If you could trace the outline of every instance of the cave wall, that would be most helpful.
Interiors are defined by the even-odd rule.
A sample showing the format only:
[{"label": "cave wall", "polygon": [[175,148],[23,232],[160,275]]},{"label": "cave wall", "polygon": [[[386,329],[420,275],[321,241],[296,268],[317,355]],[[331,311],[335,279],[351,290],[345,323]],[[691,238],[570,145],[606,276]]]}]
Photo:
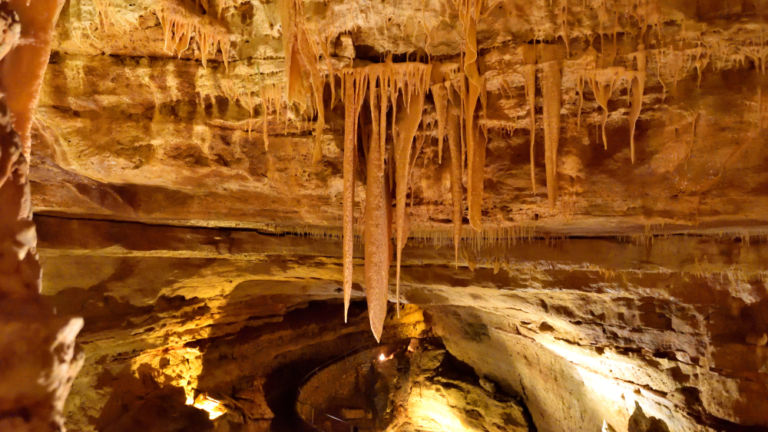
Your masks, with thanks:
[{"label": "cave wall", "polygon": [[[403,253],[401,296],[411,309],[397,320],[391,303],[383,340],[438,335],[452,354],[522,401],[539,431],[601,430],[636,431],[664,425],[673,431],[758,430],[766,427],[766,251],[768,86],[765,1],[508,0],[488,3],[477,21],[478,68],[487,93],[476,122],[488,138],[482,174],[482,230],[463,226],[458,260],[452,245],[451,156],[440,144],[439,108],[432,93],[426,95],[409,196],[409,241]],[[324,81],[325,124],[318,132],[313,100],[288,101],[282,8],[289,2],[69,0],[62,6],[31,132],[30,182],[43,263],[43,293],[61,314],[85,317],[80,343],[87,357],[65,410],[71,430],[134,430],[141,427],[266,430],[284,421],[292,394],[275,383],[371,340],[363,306],[363,254],[355,243],[351,321],[343,327],[341,234],[345,113],[335,72],[386,61],[430,63],[435,73],[460,68],[466,44],[456,3],[434,0],[303,2],[299,21],[324,49],[316,65]],[[361,219],[366,198],[363,167],[356,175],[355,219]],[[209,396],[227,413],[211,421],[199,408]],[[555,161],[545,151],[554,131],[559,136]],[[29,226],[29,207],[11,217]],[[559,192],[553,201],[547,193],[554,185]],[[459,189],[470,188],[465,174]]]},{"label": "cave wall", "polygon": [[[467,246],[458,268],[454,268],[452,246],[436,247],[431,240],[409,243],[403,264],[402,299],[419,310],[396,317],[391,306],[383,341],[438,335],[451,353],[474,368],[479,376],[522,398],[538,430],[601,429],[603,422],[618,431],[627,430],[638,403],[645,415],[662,420],[672,430],[760,430],[765,427],[765,354],[766,244],[758,239],[680,235],[651,237],[645,241],[612,239],[535,239],[480,249]],[[68,417],[79,430],[91,430],[106,403],[122,384],[112,375],[138,376],[141,365],[159,388],[196,390],[228,404],[230,413],[220,418],[235,424],[261,423],[265,428],[285,413],[272,410],[263,389],[270,372],[303,358],[310,367],[365,344],[375,344],[367,326],[361,286],[355,282],[350,324],[343,325],[341,298],[341,252],[339,239],[314,239],[297,236],[277,236],[245,230],[156,226],[135,223],[73,220],[38,215],[46,292],[61,311],[86,317],[81,339],[88,359],[68,403]]]},{"label": "cave wall", "polygon": [[58,315],[41,296],[41,269],[37,251],[37,236],[33,219],[29,184],[30,122],[47,61],[53,27],[62,2],[44,1],[31,5],[22,1],[0,2],[0,362],[3,366],[0,372],[0,430],[40,432],[61,430],[64,424],[63,407],[73,381],[83,362],[82,353],[75,347],[75,338],[83,324],[82,319]]}]

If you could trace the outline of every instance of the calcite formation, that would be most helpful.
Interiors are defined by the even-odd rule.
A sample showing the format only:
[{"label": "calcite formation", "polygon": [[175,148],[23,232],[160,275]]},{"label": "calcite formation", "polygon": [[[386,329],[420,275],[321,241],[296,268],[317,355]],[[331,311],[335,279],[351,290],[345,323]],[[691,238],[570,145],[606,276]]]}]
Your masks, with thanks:
[{"label": "calcite formation", "polygon": [[22,1],[0,2],[0,362],[3,366],[0,372],[0,430],[39,432],[61,430],[64,422],[62,415],[65,399],[84,358],[75,346],[75,339],[83,324],[82,319],[57,316],[51,306],[45,303],[40,295],[41,283],[41,270],[37,252],[37,238],[32,216],[29,182],[30,130],[32,115],[47,60],[54,23],[62,4],[58,1],[44,1],[31,4]]},{"label": "calcite formation", "polygon": [[[10,244],[0,288],[36,294],[40,282],[31,209],[35,208],[43,268],[43,293],[61,315],[85,317],[81,341],[87,359],[65,411],[72,430],[296,430],[295,395],[306,373],[352,350],[428,337],[439,337],[448,352],[474,370],[473,382],[421,380],[433,413],[478,393],[477,384],[513,396],[535,430],[695,431],[760,430],[768,427],[766,236],[768,228],[767,120],[768,6],[764,0],[499,0],[278,1],[224,0],[69,0],[50,34],[55,14],[31,14],[22,0],[0,10],[0,52],[7,109],[0,161],[0,244]],[[487,400],[485,416],[448,409],[455,428],[495,430],[497,406]],[[71,342],[78,323],[73,320],[67,330],[37,346],[46,351],[54,341],[67,340],[63,364],[77,363]],[[400,417],[403,431],[428,418]],[[30,60],[14,68],[12,59],[22,54]]]}]

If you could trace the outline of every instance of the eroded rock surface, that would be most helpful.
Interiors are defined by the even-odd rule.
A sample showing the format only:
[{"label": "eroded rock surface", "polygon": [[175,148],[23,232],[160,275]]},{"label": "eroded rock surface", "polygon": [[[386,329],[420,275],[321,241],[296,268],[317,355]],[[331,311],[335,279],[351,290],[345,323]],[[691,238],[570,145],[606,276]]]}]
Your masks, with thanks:
[{"label": "eroded rock surface", "polygon": [[[468,246],[459,267],[454,269],[452,246],[437,248],[430,242],[412,242],[405,252],[402,287],[404,300],[425,310],[427,320],[403,317],[408,325],[393,321],[385,326],[385,341],[398,340],[391,332],[411,337],[429,328],[442,338],[450,352],[509,393],[520,395],[538,430],[569,430],[575,424],[587,430],[607,424],[617,430],[627,430],[637,402],[647,416],[661,419],[674,430],[760,430],[765,421],[762,395],[766,394],[764,333],[768,333],[764,318],[766,243],[700,236],[668,236],[645,242],[609,239],[528,240],[514,245],[474,250]],[[292,236],[277,237],[246,230],[205,229],[37,217],[48,293],[62,311],[84,315],[86,323],[81,340],[88,359],[69,404],[70,419],[85,429],[114,392],[117,385],[97,378],[104,373],[135,375],[144,362],[157,377],[178,369],[191,376],[202,373],[196,384],[182,385],[182,378],[152,378],[165,385],[198,390],[218,400],[236,399],[240,408],[249,423],[263,417],[266,426],[276,414],[265,400],[252,374],[267,374],[291,356],[330,359],[362,344],[372,343],[364,311],[354,305],[350,324],[344,327],[341,312],[341,242]],[[362,271],[356,273],[352,299],[361,299]],[[177,369],[189,357],[199,358],[197,366]],[[337,348],[321,348],[314,338],[321,338]],[[301,305],[308,300],[321,301],[308,309]],[[204,387],[210,373],[217,385]],[[238,390],[241,378],[251,390]],[[164,354],[171,359],[160,367]]]},{"label": "eroded rock surface", "polygon": [[[408,217],[394,220],[410,236],[402,254],[400,293],[409,308],[396,319],[391,289],[384,342],[438,335],[451,354],[472,367],[482,380],[518,397],[538,431],[608,430],[737,431],[768,428],[767,220],[768,29],[766,1],[549,0],[484,2],[412,1],[255,2],[247,0],[153,1],[71,0],[63,6],[32,130],[31,179],[44,273],[43,290],[59,312],[85,317],[80,343],[88,356],[65,411],[72,430],[135,430],[156,424],[158,430],[297,430],[291,409],[299,379],[325,361],[372,341],[361,300],[365,283],[362,244],[354,242],[350,323],[342,325],[342,228],[345,133],[349,125],[339,72],[387,61],[429,63],[432,70],[408,181],[389,183],[393,208],[404,183]],[[465,162],[461,147],[467,136],[465,93],[451,86],[458,70],[466,74],[465,86],[483,82],[474,119],[486,145]],[[363,219],[366,197],[366,145],[353,141],[358,152],[352,220]],[[464,224],[456,259],[452,219]],[[308,61],[306,38],[316,41],[317,62]],[[425,389],[445,406],[444,393],[427,382]],[[371,136],[373,123],[360,122],[359,137]],[[467,398],[478,390],[450,384]],[[373,113],[364,103],[360,119]]]},{"label": "eroded rock surface", "polygon": [[[33,5],[20,1],[0,2],[0,365],[0,430],[27,432],[54,432],[62,429],[64,403],[73,381],[83,362],[82,354],[75,344],[75,338],[83,324],[82,319],[58,315],[41,296],[41,270],[37,249],[37,236],[33,220],[29,181],[29,126],[50,49],[51,33],[62,3],[53,0],[37,2]],[[22,74],[27,76],[23,81],[18,78]]]}]

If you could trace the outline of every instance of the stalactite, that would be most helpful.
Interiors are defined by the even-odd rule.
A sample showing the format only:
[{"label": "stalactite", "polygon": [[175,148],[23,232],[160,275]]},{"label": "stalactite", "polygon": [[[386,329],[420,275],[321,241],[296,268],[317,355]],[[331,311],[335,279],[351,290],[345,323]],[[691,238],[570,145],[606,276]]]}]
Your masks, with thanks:
[{"label": "stalactite", "polygon": [[[223,10],[227,8],[232,7],[238,4],[240,0],[214,0],[215,6],[216,15],[221,18]],[[208,0],[197,0],[197,5],[201,7],[206,13],[212,12],[212,6]]]},{"label": "stalactite", "polygon": [[765,128],[764,124],[765,120],[763,94],[763,85],[758,85],[757,97],[758,99],[758,128],[761,130]]},{"label": "stalactite", "polygon": [[741,47],[742,54],[751,61],[757,71],[764,75],[768,69],[768,47],[766,44],[762,30],[761,32],[759,45],[750,45]]},{"label": "stalactite", "polygon": [[535,112],[535,100],[536,64],[527,64],[522,66],[522,70],[525,86],[525,94],[528,104],[530,128],[530,147],[529,151],[530,155],[530,173],[532,189],[532,193],[536,195],[535,164],[535,133],[536,129]]},{"label": "stalactite", "polygon": [[477,61],[477,40],[476,29],[478,18],[482,13],[485,6],[484,0],[457,0],[457,6],[464,36],[464,45],[462,50],[463,72],[466,77],[467,92],[462,103],[465,126],[463,135],[466,142],[467,157],[468,191],[469,223],[474,229],[478,230],[482,229],[481,211],[483,182],[484,178],[485,140],[484,134],[480,134],[476,123],[475,114],[479,100],[484,100],[485,84],[479,73]]},{"label": "stalactite", "polygon": [[392,101],[393,109],[397,104],[397,95],[403,88],[404,111],[401,118],[393,118],[393,124],[397,124],[397,128],[393,129],[394,157],[395,166],[396,210],[395,224],[396,234],[396,298],[399,303],[400,268],[403,248],[407,237],[405,231],[405,202],[410,175],[411,157],[413,141],[420,123],[424,104],[425,91],[429,88],[430,67],[419,66],[418,70],[404,69],[405,76],[394,76]]},{"label": "stalactite", "polygon": [[49,28],[57,19],[63,3],[63,0],[36,0],[31,3],[27,0],[11,0],[6,2],[14,10],[22,24],[18,36],[19,44],[5,55],[0,66],[0,89],[5,95],[6,104],[13,116],[13,126],[21,141],[23,155],[29,157],[31,149],[31,127],[34,109],[37,103],[45,69],[49,61],[52,36]]},{"label": "stalactite", "polygon": [[371,135],[367,157],[366,198],[364,222],[364,275],[370,325],[375,338],[380,341],[386,314],[388,295],[389,241],[390,236],[385,222],[388,218],[388,209],[386,205],[386,187],[385,170],[383,158],[386,151],[381,144],[381,134],[386,134],[386,128],[381,127],[386,124],[386,113],[381,117],[379,102],[380,92],[377,86],[380,82],[381,75],[369,77],[369,104],[371,112]]},{"label": "stalactite", "polygon": [[556,13],[557,17],[560,24],[560,35],[562,38],[565,45],[566,51],[566,57],[570,57],[570,48],[568,28],[568,0],[561,0],[563,3],[558,9]]},{"label": "stalactite", "polygon": [[700,88],[702,80],[703,75],[703,71],[709,63],[710,59],[707,50],[701,45],[702,43],[701,41],[697,41],[698,46],[695,50],[694,68],[696,68],[697,76],[697,88]]},{"label": "stalactite", "polygon": [[[283,31],[283,45],[285,57],[285,66],[287,82],[287,100],[305,106],[308,99],[313,103],[309,108],[316,116],[316,122],[314,134],[315,140],[313,156],[313,161],[317,163],[322,156],[320,139],[325,125],[325,110],[323,100],[325,81],[318,67],[320,52],[318,39],[311,34],[307,28],[304,15],[303,0],[279,0],[278,5],[280,12]],[[308,80],[311,89],[305,84]]]},{"label": "stalactite", "polygon": [[[336,103],[336,84],[335,82],[336,74],[331,57],[331,44],[333,39],[330,36],[325,38],[324,42],[318,42],[317,45],[320,52],[325,60],[325,65],[327,70],[327,74],[320,88],[319,97],[318,99],[316,94],[315,105],[324,105],[323,99],[323,93],[326,81],[331,92],[331,97],[330,106],[332,110]],[[324,110],[324,106],[323,106],[318,109]],[[322,118],[324,128],[324,117],[323,120]]]},{"label": "stalactite", "polygon": [[608,102],[615,88],[617,82],[624,72],[624,68],[616,67],[608,67],[610,68],[599,69],[592,71],[588,74],[588,81],[598,104],[602,109],[603,113],[601,124],[602,139],[604,146],[607,151],[607,142],[606,127],[608,116]]},{"label": "stalactite", "polygon": [[461,157],[462,177],[464,177],[466,165],[466,157],[467,153],[466,148],[467,146],[465,134],[466,129],[465,112],[466,95],[467,93],[466,82],[464,74],[459,74],[459,81],[457,89],[459,95],[458,108],[459,106],[460,130],[461,130],[460,137]]},{"label": "stalactite", "polygon": [[98,16],[99,22],[99,28],[103,31],[108,31],[112,28],[114,21],[114,17],[111,12],[109,0],[92,0],[93,4]]},{"label": "stalactite", "polygon": [[663,56],[663,48],[656,48],[656,65],[657,79],[660,83],[662,87],[662,96],[661,101],[664,102],[666,101],[667,88],[665,83],[662,77],[662,72],[661,67],[663,59],[662,54]]},{"label": "stalactite", "polygon": [[153,8],[159,20],[164,32],[164,49],[170,53],[175,53],[180,56],[189,48],[193,40],[197,44],[203,66],[207,66],[207,58],[215,56],[220,50],[225,67],[228,68],[228,64],[230,52],[230,42],[228,30],[220,23],[207,16],[197,16],[178,5],[168,2],[161,2]]},{"label": "stalactite", "polygon": [[348,322],[348,311],[350,303],[353,278],[354,232],[354,179],[356,152],[356,136],[355,125],[357,118],[354,114],[356,106],[355,82],[351,78],[343,81],[343,92],[345,103],[345,125],[343,171],[343,285],[344,307],[344,322]]},{"label": "stalactite", "polygon": [[548,198],[551,206],[554,206],[557,198],[557,153],[559,140],[560,124],[561,94],[561,77],[560,64],[556,59],[545,62],[542,66],[543,71],[542,78],[543,110],[543,117],[545,144],[545,163]]},{"label": "stalactite", "polygon": [[[366,202],[363,221],[365,264],[365,287],[372,330],[378,341],[381,337],[388,296],[389,240],[391,236],[388,173],[394,169],[395,208],[395,235],[397,258],[397,294],[399,298],[399,276],[402,250],[408,235],[405,204],[411,170],[413,141],[422,117],[425,95],[429,87],[431,66],[418,63],[393,64],[390,57],[386,63],[346,69],[340,71],[345,111],[343,245],[345,316],[351,294],[352,276],[352,258],[354,243],[353,215],[355,150],[357,145],[357,119],[368,88],[367,98],[371,114],[370,135],[365,156],[367,161]],[[388,146],[388,118],[392,121],[392,144]],[[399,104],[404,108],[400,115],[396,115]]]},{"label": "stalactite", "polygon": [[577,128],[581,129],[580,128],[582,114],[584,98],[584,90],[585,80],[583,74],[579,74],[577,81],[577,91],[579,95],[578,111],[577,116]]},{"label": "stalactite", "polygon": [[631,162],[635,163],[635,134],[636,126],[642,107],[644,92],[646,77],[647,60],[644,46],[641,44],[634,56],[635,61],[637,64],[637,71],[629,75],[630,77],[630,97],[631,101],[629,119],[630,117],[630,148]]},{"label": "stalactite", "polygon": [[686,67],[685,62],[684,53],[680,51],[674,50],[671,53],[671,57],[665,65],[667,67],[671,69],[672,81],[672,91],[675,96],[677,93],[677,85],[680,79],[684,76]]},{"label": "stalactite", "polygon": [[345,127],[343,173],[343,186],[344,190],[343,201],[343,280],[344,302],[344,315],[346,323],[353,280],[354,227],[354,191],[357,154],[358,121],[368,84],[368,75],[352,69],[343,72],[341,77],[343,89],[343,95],[345,106]]},{"label": "stalactite", "polygon": [[448,105],[447,91],[445,86],[442,82],[431,86],[431,93],[433,97],[437,119],[438,158],[438,163],[442,165],[443,144],[445,136],[446,120]]},{"label": "stalactite", "polygon": [[303,25],[304,21],[303,10],[303,2],[299,0],[280,0],[278,4],[281,20],[283,34],[282,39],[285,57],[285,66],[287,86],[287,101],[304,104],[308,93],[305,81],[302,75],[301,62],[304,56],[300,49],[305,47],[299,44],[300,34],[306,31]]},{"label": "stalactite", "polygon": [[41,295],[42,273],[37,246],[37,234],[32,214],[33,208],[29,176],[31,151],[30,128],[44,74],[49,62],[55,25],[64,0],[12,0],[0,2],[0,310],[4,311],[0,324],[0,346],[2,373],[0,431],[64,431],[63,408],[74,380],[85,358],[74,340],[83,325],[83,318],[61,316]]},{"label": "stalactite", "polygon": [[268,118],[268,114],[269,112],[268,107],[268,103],[264,93],[263,85],[260,90],[262,94],[261,93],[262,109],[262,137],[264,144],[265,151],[269,151],[269,141]]},{"label": "stalactite", "polygon": [[455,265],[458,266],[458,260],[463,218],[462,179],[462,160],[460,146],[460,137],[461,133],[459,115],[455,110],[449,109],[449,105],[454,106],[458,97],[455,90],[450,85],[450,81],[433,85],[432,92],[436,104],[440,104],[444,108],[437,108],[443,112],[438,117],[438,123],[445,123],[440,129],[439,135],[443,136],[447,135],[450,158],[450,175],[452,210],[453,240],[455,259]]},{"label": "stalactite", "polygon": [[[260,83],[258,86],[261,105],[262,138],[265,146],[265,150],[269,150],[269,115],[272,113],[276,115],[279,121],[281,110],[285,109],[284,98],[285,87],[280,83],[274,84]],[[251,96],[251,91],[244,92],[246,101],[245,104],[248,110],[248,106],[255,106],[255,103],[250,101]],[[238,94],[237,99],[242,106],[243,94]],[[251,112],[254,109],[250,108]]]},{"label": "stalactite", "polygon": [[[482,229],[481,220],[481,216],[484,176],[484,168],[486,156],[487,132],[482,128],[478,127],[474,129],[474,150],[470,159],[468,152],[468,158],[467,162],[469,166],[468,171],[473,175],[468,175],[467,184],[467,200],[468,214],[471,227],[478,231]],[[471,224],[474,219],[475,223]],[[466,132],[471,133],[471,131]]]}]

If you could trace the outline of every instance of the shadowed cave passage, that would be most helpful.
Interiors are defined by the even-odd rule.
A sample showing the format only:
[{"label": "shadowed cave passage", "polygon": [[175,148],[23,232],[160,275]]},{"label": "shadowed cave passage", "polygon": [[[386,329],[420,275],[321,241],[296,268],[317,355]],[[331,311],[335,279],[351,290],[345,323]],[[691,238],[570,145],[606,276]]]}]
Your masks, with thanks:
[{"label": "shadowed cave passage", "polygon": [[[378,346],[365,350],[357,350],[317,369],[302,382],[296,404],[300,417],[315,430],[323,431],[426,430],[441,429],[462,429],[466,423],[470,428],[514,430],[518,431],[536,430],[530,421],[530,415],[519,398],[513,399],[496,389],[494,384],[487,381],[480,381],[471,368],[446,352],[438,338],[412,339],[406,343]],[[472,398],[473,405],[461,405]],[[494,412],[489,406],[499,410]]]},{"label": "shadowed cave passage", "polygon": [[[352,352],[368,349],[376,344],[368,336],[364,326],[366,317],[364,307],[360,302],[353,303],[350,313],[349,327],[345,326],[340,318],[338,301],[314,301],[304,305],[298,305],[284,316],[274,320],[267,319],[264,324],[247,325],[234,334],[206,341],[200,348],[203,353],[203,368],[198,380],[199,390],[218,398],[220,394],[231,395],[234,406],[228,409],[235,412],[242,424],[262,424],[266,431],[310,431],[314,430],[301,419],[296,410],[296,400],[302,383],[314,370]],[[246,285],[242,290],[237,289],[231,293],[233,308],[240,309],[248,306],[238,299],[238,293],[246,294],[249,289]],[[290,301],[279,296],[273,299],[253,298],[250,302],[255,303]],[[231,373],[232,368],[237,368],[239,379],[233,381]],[[254,403],[267,405],[258,408],[261,412],[252,412]],[[250,349],[259,351],[261,355],[251,355]],[[227,307],[223,307],[222,316],[226,316]],[[327,323],[318,329],[317,322]]]}]

